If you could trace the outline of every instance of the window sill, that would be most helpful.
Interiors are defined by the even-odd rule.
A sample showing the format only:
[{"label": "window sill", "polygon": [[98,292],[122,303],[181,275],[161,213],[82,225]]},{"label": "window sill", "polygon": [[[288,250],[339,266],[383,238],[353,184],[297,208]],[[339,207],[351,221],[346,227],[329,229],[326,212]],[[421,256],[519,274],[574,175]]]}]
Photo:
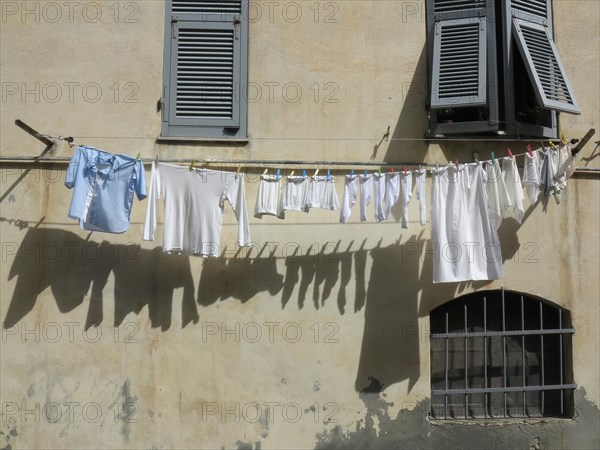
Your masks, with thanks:
[{"label": "window sill", "polygon": [[195,144],[199,145],[203,144],[237,146],[245,146],[250,142],[249,138],[231,138],[223,137],[219,138],[195,137],[174,137],[160,136],[155,139],[158,144],[173,144],[171,143],[181,144],[185,143],[190,144]]},{"label": "window sill", "polygon": [[529,418],[491,418],[483,419],[485,418],[477,419],[438,419],[429,417],[429,421],[431,425],[436,426],[470,425],[476,425],[484,427],[513,425],[518,424],[529,425],[559,422],[572,421],[575,419],[568,417],[551,417]]}]

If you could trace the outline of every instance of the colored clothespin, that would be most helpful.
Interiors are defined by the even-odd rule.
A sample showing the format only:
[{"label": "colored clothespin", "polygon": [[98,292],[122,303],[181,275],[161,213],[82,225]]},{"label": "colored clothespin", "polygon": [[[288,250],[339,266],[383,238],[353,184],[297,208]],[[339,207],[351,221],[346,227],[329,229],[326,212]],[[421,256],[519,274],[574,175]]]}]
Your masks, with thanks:
[{"label": "colored clothespin", "polygon": [[508,154],[510,158],[514,159],[514,157],[510,149],[507,149]]},{"label": "colored clothespin", "polygon": [[303,169],[302,174],[303,177],[306,177],[306,169]]},{"label": "colored clothespin", "polygon": [[192,159],[189,167],[189,171],[193,171],[192,170],[194,167],[195,161],[196,160]]},{"label": "colored clothespin", "polygon": [[355,172],[354,168],[353,170],[352,168],[350,175],[353,176]]},{"label": "colored clothespin", "polygon": [[405,165],[403,168],[404,175],[406,175],[407,174],[407,170]]},{"label": "colored clothespin", "polygon": [[492,163],[494,166],[495,162],[495,155],[493,151],[491,153]]},{"label": "colored clothespin", "polygon": [[381,167],[379,167],[378,172],[380,176],[381,174]]},{"label": "colored clothespin", "polygon": [[548,141],[551,146],[556,150],[557,148],[557,146],[550,140]]},{"label": "colored clothespin", "polygon": [[141,156],[139,152],[138,151],[137,157],[136,155],[135,162],[136,162],[140,159],[140,155]]},{"label": "colored clothespin", "polygon": [[277,169],[276,179],[279,180],[280,178],[280,168]]},{"label": "colored clothespin", "polygon": [[394,173],[394,169],[392,166],[390,169],[390,173]]},{"label": "colored clothespin", "polygon": [[292,177],[290,176],[294,176],[295,171],[293,170],[292,170],[289,176]]},{"label": "colored clothespin", "polygon": [[156,155],[155,160],[155,164],[158,164],[159,160],[158,155]]},{"label": "colored clothespin", "polygon": [[367,169],[364,169],[364,175],[365,177],[369,174],[368,173]]},{"label": "colored clothespin", "polygon": [[527,145],[527,150],[530,156],[533,157],[533,154],[532,149],[530,144]]},{"label": "colored clothespin", "polygon": [[567,142],[565,138],[564,132],[562,132],[561,135],[561,140],[564,146],[565,144],[566,146]]},{"label": "colored clothespin", "polygon": [[327,169],[327,180],[330,180],[331,176],[330,173],[330,169]]}]

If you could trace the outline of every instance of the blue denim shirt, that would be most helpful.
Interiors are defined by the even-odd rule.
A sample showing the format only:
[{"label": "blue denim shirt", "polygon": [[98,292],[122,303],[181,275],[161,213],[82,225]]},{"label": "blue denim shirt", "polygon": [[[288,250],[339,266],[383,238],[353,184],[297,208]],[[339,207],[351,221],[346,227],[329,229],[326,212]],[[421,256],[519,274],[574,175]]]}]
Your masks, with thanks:
[{"label": "blue denim shirt", "polygon": [[79,219],[81,228],[85,230],[118,233],[125,232],[129,227],[130,215],[135,191],[139,200],[146,198],[146,187],[145,174],[142,162],[130,156],[108,153],[91,147],[79,146],[71,160],[67,172],[65,183],[67,188],[74,188],[73,195],[68,215],[74,219]]}]

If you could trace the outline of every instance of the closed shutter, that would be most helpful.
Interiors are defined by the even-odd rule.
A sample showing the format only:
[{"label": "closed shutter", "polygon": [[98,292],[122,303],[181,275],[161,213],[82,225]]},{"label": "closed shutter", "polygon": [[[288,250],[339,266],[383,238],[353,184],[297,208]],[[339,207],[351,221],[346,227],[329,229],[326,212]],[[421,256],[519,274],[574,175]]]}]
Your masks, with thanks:
[{"label": "closed shutter", "polygon": [[531,80],[539,105],[545,108],[577,114],[581,113],[553,40],[550,27],[551,19],[550,1],[544,0],[512,0],[511,6],[513,15],[512,22],[513,35],[525,63],[526,69]]},{"label": "closed shutter", "polygon": [[434,38],[431,96],[431,108],[442,108],[456,106],[482,106],[486,104],[487,57],[486,32],[486,17],[469,17],[468,18],[440,21],[435,23]]},{"label": "closed shutter", "polygon": [[171,123],[181,125],[209,125],[230,127],[239,126],[239,101],[235,98],[239,91],[240,53],[239,39],[235,38],[236,32],[234,23],[214,22],[178,22],[174,24],[171,57],[171,82],[170,90],[171,106],[169,111]]},{"label": "closed shutter", "polygon": [[167,0],[167,27],[165,61],[165,84],[163,92],[165,109],[163,113],[163,132],[167,135],[218,137],[225,136],[244,137],[246,132],[246,103],[242,97],[247,77],[247,14],[243,14],[249,0]]}]

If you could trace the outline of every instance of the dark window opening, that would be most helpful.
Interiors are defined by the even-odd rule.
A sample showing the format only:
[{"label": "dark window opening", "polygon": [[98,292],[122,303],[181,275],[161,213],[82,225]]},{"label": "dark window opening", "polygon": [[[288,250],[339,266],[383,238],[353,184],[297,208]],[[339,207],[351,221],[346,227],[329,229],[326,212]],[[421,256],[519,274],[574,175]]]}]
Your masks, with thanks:
[{"label": "dark window opening", "polygon": [[473,293],[454,300],[435,309],[430,313],[431,339],[431,387],[432,391],[431,416],[438,419],[573,417],[573,392],[576,386],[573,382],[572,370],[571,337],[574,332],[568,311],[537,298],[502,290]]}]

